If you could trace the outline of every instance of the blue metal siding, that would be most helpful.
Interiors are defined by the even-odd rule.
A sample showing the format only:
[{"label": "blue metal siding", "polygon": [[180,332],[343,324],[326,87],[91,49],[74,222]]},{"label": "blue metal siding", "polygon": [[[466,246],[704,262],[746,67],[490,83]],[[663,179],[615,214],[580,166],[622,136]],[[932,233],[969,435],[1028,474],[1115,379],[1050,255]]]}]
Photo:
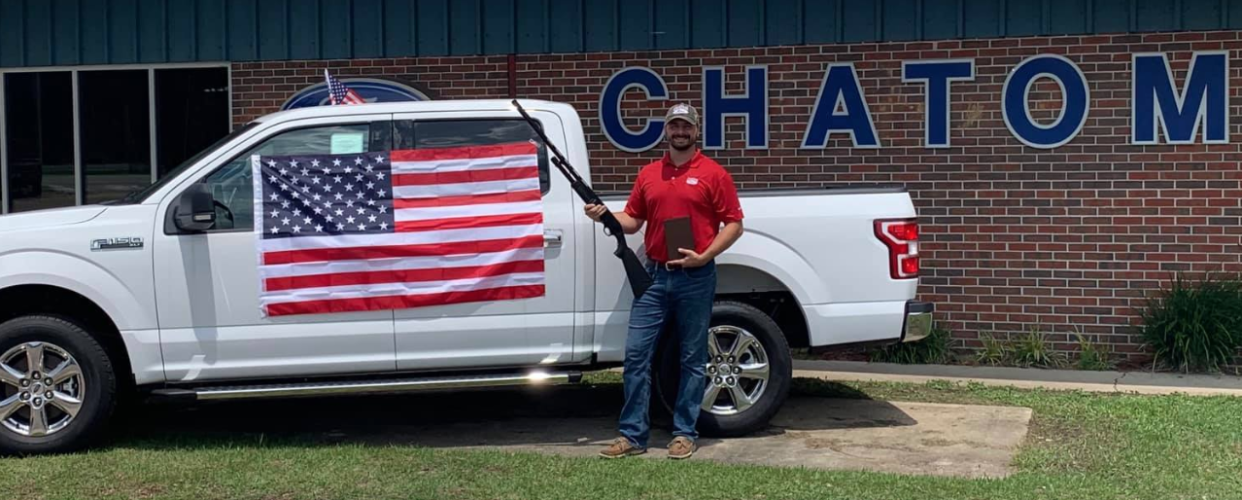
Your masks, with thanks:
[{"label": "blue metal siding", "polygon": [[1219,29],[1225,27],[1226,23],[1222,11],[1224,2],[1216,0],[1181,0],[1182,7],[1181,16],[1181,21],[1183,29],[1198,30]]},{"label": "blue metal siding", "polygon": [[28,65],[35,66],[48,65],[52,64],[52,41],[51,4],[46,0],[25,0],[25,12],[26,60]]},{"label": "blue metal siding", "polygon": [[710,48],[727,46],[726,15],[725,17],[726,4],[725,0],[691,0],[691,21],[689,26],[691,33],[691,48]]},{"label": "blue metal siding", "polygon": [[390,57],[765,46],[828,43],[1223,29],[1242,29],[1242,0],[0,0],[0,67],[62,65]]},{"label": "blue metal siding", "polygon": [[652,29],[651,25],[652,19],[652,0],[628,0],[619,3],[619,25],[620,29],[619,48],[623,50],[647,50],[653,48]]},{"label": "blue metal siding", "polygon": [[413,54],[416,42],[417,24],[415,20],[413,0],[385,0],[384,9],[384,47],[385,53],[392,56]]},{"label": "blue metal siding", "polygon": [[353,53],[354,57],[367,58],[382,57],[384,53],[383,46],[383,0],[353,0],[352,13],[349,17],[352,30]]},{"label": "blue metal siding", "polygon": [[863,2],[847,0],[839,0],[843,4],[840,12],[843,25],[843,37],[840,41],[849,42],[875,41],[880,39],[878,18],[880,18],[882,2]]},{"label": "blue metal siding", "polygon": [[1009,36],[1029,36],[1038,34],[1042,32],[1044,14],[1042,2],[1027,0],[1008,0],[1004,6],[1005,12],[1005,28],[1004,35]]},{"label": "blue metal siding", "polygon": [[111,63],[130,63],[134,62],[153,63],[168,61],[166,8],[164,0],[111,0],[109,10],[110,36],[109,59]]},{"label": "blue metal siding", "polygon": [[[660,0],[660,7],[654,11],[655,21],[655,49],[674,49],[687,47],[690,42],[690,34],[687,28],[689,20],[690,0]],[[566,0],[576,3],[578,0]]]},{"label": "blue metal siding", "polygon": [[961,0],[924,0],[921,15],[923,26],[922,39],[947,39],[959,37],[959,18]]},{"label": "blue metal siding", "polygon": [[[195,19],[196,15],[194,2],[174,1],[166,3],[168,21],[168,57],[171,62],[190,62],[195,61],[197,56],[195,35],[196,27]],[[282,15],[279,19],[282,23],[284,19]]]},{"label": "blue metal siding", "polygon": [[72,65],[79,64],[81,57],[79,39],[79,9],[78,0],[52,0],[53,8],[52,14],[54,54],[53,63],[59,65]]},{"label": "blue metal siding", "polygon": [[732,47],[747,47],[763,45],[765,30],[762,0],[729,0],[727,4],[727,29],[728,37],[727,44]]},{"label": "blue metal siding", "polygon": [[767,44],[776,45],[788,45],[798,43],[802,38],[803,0],[770,0],[764,4],[766,9],[764,14],[765,30],[765,40]]},{"label": "blue metal siding", "polygon": [[[842,8],[840,2],[850,0],[804,0],[803,11],[805,18],[795,21],[802,25],[804,34],[803,43],[830,43],[842,41],[842,26],[841,22]],[[800,40],[794,40],[786,43],[791,44],[797,44]]]},{"label": "blue metal siding", "polygon": [[227,60],[226,46],[227,28],[225,14],[225,0],[198,0],[196,16],[197,43],[198,47],[197,60]]},{"label": "blue metal siding", "polygon": [[[294,1],[289,5],[290,47],[290,57],[296,59],[317,59],[322,57],[321,44],[320,27],[321,7],[318,2]],[[250,25],[257,26],[257,11],[254,6],[255,0],[248,0],[251,4],[247,14]],[[337,30],[334,40],[345,40],[342,30]],[[249,40],[253,42],[259,38],[257,30],[249,35]],[[258,57],[254,55],[243,60],[250,60]],[[232,59],[237,60],[237,55],[231,55]],[[254,54],[258,52],[248,52]]]},{"label": "blue metal siding", "polygon": [[483,0],[481,5],[483,18],[482,33],[483,53],[508,53],[514,50],[515,46],[514,32],[515,28],[515,12],[513,0]]},{"label": "blue metal siding", "polygon": [[1083,33],[1087,28],[1090,17],[1089,3],[1081,0],[1049,0],[1049,9],[1051,13],[1049,34],[1068,34]]},{"label": "blue metal siding", "polygon": [[549,0],[550,19],[549,24],[550,52],[578,52],[583,50],[583,6],[579,0]]},{"label": "blue metal siding", "polygon": [[592,0],[585,3],[584,8],[584,46],[586,51],[609,51],[617,49],[617,19],[618,13],[617,0]]}]

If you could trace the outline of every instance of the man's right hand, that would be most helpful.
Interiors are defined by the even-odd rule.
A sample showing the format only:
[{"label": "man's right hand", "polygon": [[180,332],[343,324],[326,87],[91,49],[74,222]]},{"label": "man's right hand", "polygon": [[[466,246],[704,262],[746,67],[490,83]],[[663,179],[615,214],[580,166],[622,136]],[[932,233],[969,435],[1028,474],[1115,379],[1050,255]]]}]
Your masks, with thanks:
[{"label": "man's right hand", "polygon": [[584,211],[589,218],[596,222],[600,222],[603,215],[608,211],[606,205],[588,204],[584,206]]}]

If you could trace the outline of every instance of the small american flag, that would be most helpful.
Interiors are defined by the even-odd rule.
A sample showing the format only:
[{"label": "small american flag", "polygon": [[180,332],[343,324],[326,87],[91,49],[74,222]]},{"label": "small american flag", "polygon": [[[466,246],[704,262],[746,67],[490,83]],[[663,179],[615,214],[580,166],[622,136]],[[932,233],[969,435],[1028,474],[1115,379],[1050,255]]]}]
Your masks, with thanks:
[{"label": "small american flag", "polygon": [[330,95],[330,101],[332,105],[337,105],[342,104],[346,105],[355,104],[364,104],[366,101],[358,94],[354,90],[350,89],[338,80],[330,75],[330,74],[325,68],[325,75]]},{"label": "small american flag", "polygon": [[260,304],[266,316],[397,309],[467,302],[529,298],[545,295],[542,206],[536,146],[532,141],[506,144],[336,155],[252,156],[260,285]]}]

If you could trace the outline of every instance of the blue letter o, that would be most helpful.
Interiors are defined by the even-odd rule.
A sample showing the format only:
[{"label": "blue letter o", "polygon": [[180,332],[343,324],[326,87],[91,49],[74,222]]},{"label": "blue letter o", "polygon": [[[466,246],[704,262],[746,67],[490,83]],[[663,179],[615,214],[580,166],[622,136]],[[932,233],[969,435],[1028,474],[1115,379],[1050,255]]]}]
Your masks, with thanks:
[{"label": "blue letter o", "polygon": [[[1031,57],[1023,61],[1010,73],[1004,84],[1002,110],[1006,126],[1019,140],[1031,147],[1046,149],[1058,147],[1073,139],[1080,131],[1086,120],[1090,98],[1086,80],[1080,69],[1071,60],[1059,55],[1046,54]],[[1027,97],[1032,83],[1041,76],[1048,76],[1057,82],[1062,92],[1062,112],[1052,125],[1037,124],[1030,115]]]}]

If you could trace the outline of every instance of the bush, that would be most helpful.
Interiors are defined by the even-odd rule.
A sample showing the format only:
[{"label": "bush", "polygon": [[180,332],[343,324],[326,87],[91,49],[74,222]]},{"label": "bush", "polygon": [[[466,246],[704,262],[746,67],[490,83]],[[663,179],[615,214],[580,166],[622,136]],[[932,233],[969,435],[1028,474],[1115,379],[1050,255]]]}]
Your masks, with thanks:
[{"label": "bush", "polygon": [[936,364],[945,362],[949,359],[951,335],[949,331],[934,326],[932,330],[926,338],[914,342],[893,344],[871,351],[869,355],[870,362],[883,362],[905,364]]},{"label": "bush", "polygon": [[1016,365],[1024,367],[1060,367],[1065,365],[1064,355],[1054,352],[1044,333],[1037,328],[1033,328],[1027,335],[1017,340],[1013,348],[1013,360]]},{"label": "bush", "polygon": [[1077,367],[1082,370],[1090,370],[1094,371],[1111,370],[1115,368],[1115,364],[1105,350],[1093,343],[1079,332],[1076,336],[1078,340],[1079,348]]},{"label": "bush", "polygon": [[982,347],[976,354],[976,361],[980,364],[985,364],[995,366],[1006,364],[1009,360],[1010,356],[1010,349],[1006,343],[995,338],[990,334],[984,334],[979,337],[982,343]]},{"label": "bush", "polygon": [[1154,296],[1149,298],[1140,315],[1141,324],[1138,328],[1145,343],[1154,353],[1156,362],[1178,371],[1218,371],[1221,366],[1232,361],[1242,343],[1242,283],[1235,276],[1215,280],[1210,274],[1200,281],[1187,281],[1179,273],[1168,287],[1164,287]]}]

